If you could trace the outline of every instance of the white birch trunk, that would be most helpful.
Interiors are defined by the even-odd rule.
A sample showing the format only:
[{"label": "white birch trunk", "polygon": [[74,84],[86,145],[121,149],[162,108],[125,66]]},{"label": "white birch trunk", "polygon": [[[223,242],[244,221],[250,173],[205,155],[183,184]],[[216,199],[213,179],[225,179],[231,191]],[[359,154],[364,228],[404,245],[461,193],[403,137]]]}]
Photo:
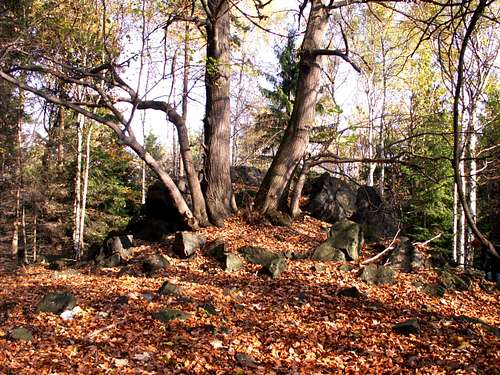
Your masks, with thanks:
[{"label": "white birch trunk", "polygon": [[[461,205],[459,201],[458,206],[458,210],[459,218],[457,236],[458,234],[457,258],[459,267],[463,268],[465,263],[465,245],[466,235],[465,237],[466,227],[465,214]],[[464,166],[464,162],[462,160],[459,164],[460,172],[460,183],[462,184],[462,188],[465,190]]]},{"label": "white birch trunk", "polygon": [[[476,110],[473,108],[470,115],[469,132],[469,141],[467,146],[468,164],[467,186],[468,190],[468,202],[474,222],[476,222],[477,216],[477,164],[476,160],[478,137],[477,138],[478,124]],[[469,228],[467,228],[467,252],[465,261],[467,266],[472,266],[474,258],[474,250],[471,245],[474,238],[473,231]]]},{"label": "white birch trunk", "polygon": [[84,244],[84,232],[85,224],[86,206],[88,186],[90,163],[91,136],[92,134],[92,124],[89,125],[86,142],[85,157],[85,166],[82,178],[83,182],[83,186],[81,196],[80,222],[78,227],[79,231],[79,253],[77,259],[78,260],[80,259]]},{"label": "white birch trunk", "polygon": [[82,114],[78,114],[77,119],[77,161],[75,179],[74,204],[74,220],[73,243],[75,258],[78,259],[80,258],[80,241],[81,199],[81,185],[82,163],[82,150],[83,136],[82,134],[85,122],[85,118]]},{"label": "white birch trunk", "polygon": [[454,189],[453,202],[453,249],[452,256],[454,263],[458,263],[459,242],[458,241],[459,238],[458,233],[458,225],[459,219],[458,215],[459,211],[459,206],[460,204],[458,198],[457,186],[455,182],[453,185]]}]

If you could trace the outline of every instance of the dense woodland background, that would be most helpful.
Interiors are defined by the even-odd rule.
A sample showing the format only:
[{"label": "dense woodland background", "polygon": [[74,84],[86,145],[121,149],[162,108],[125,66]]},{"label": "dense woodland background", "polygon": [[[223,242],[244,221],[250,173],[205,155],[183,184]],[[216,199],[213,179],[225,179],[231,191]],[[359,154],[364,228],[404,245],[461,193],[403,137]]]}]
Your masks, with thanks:
[{"label": "dense woodland background", "polygon": [[[3,0],[0,7],[0,244],[6,284],[14,287],[22,280],[34,289],[21,301],[8,291],[3,297],[18,304],[6,326],[34,325],[35,335],[43,324],[18,316],[52,287],[60,291],[59,282],[47,281],[67,267],[83,270],[68,285],[87,285],[78,298],[93,306],[86,288],[111,277],[113,298],[136,292],[137,316],[163,300],[143,301],[143,288],[153,289],[165,272],[192,288],[191,301],[175,300],[184,307],[199,306],[211,317],[210,307],[224,313],[223,301],[242,292],[260,277],[251,270],[237,271],[236,251],[253,264],[255,259],[272,275],[272,288],[321,310],[326,301],[302,295],[320,285],[358,286],[352,298],[378,298],[381,303],[394,305],[385,318],[397,324],[399,310],[409,309],[411,317],[429,314],[440,322],[437,331],[456,329],[443,335],[460,338],[456,347],[476,347],[475,355],[466,354],[461,368],[444,354],[413,355],[390,364],[375,355],[373,368],[418,368],[423,371],[459,370],[489,373],[498,357],[498,301],[500,224],[499,5],[493,1],[268,1],[64,0]],[[180,360],[182,347],[167,359],[145,348],[159,338],[139,345],[148,356],[117,363],[113,349],[101,353],[106,371],[138,363],[153,373],[164,365],[173,371],[224,372],[233,365],[220,365],[219,353],[201,362]],[[197,258],[187,265],[178,260],[199,252],[213,256],[242,277],[224,297],[206,302],[197,274],[214,266]],[[236,352],[235,362],[243,371],[287,373],[291,362],[254,344],[260,354]],[[369,265],[388,266],[402,272],[381,291],[372,287],[386,281],[368,281],[365,272]],[[304,349],[309,373],[327,373],[340,365]],[[442,286],[454,290],[447,306],[436,310],[397,304],[443,298]],[[363,321],[351,323],[351,331],[366,329],[366,321],[379,321],[372,308],[362,312]],[[94,339],[104,331],[123,329],[123,317],[100,331],[94,323],[86,338]],[[353,308],[338,290],[332,295],[341,310]],[[258,290],[268,307],[278,303],[267,295],[268,285]],[[227,276],[215,272],[209,288],[217,288]],[[480,340],[462,332],[464,326],[482,330]],[[402,288],[411,298],[405,302],[392,299]],[[347,233],[354,242],[344,248],[337,241]],[[312,266],[316,273],[305,287],[297,281],[308,277]],[[62,344],[57,340],[46,356],[51,359]],[[0,370],[17,371],[12,358],[0,357],[11,364]],[[409,271],[395,265],[409,255]],[[212,341],[207,345],[211,352],[226,346]],[[175,271],[161,270],[171,256]],[[428,331],[422,341],[433,342],[437,333]],[[363,361],[355,360],[353,371],[363,371]],[[125,291],[124,274],[135,279]],[[377,341],[377,328],[370,327],[367,334]],[[125,251],[128,240],[138,258]],[[277,315],[272,309],[267,321],[270,326]],[[336,255],[321,258],[326,247]],[[406,346],[388,340],[390,349]],[[343,224],[356,225],[356,236]],[[423,289],[430,293],[425,297],[413,295]],[[12,305],[0,305],[7,315]],[[23,353],[24,347],[16,347],[12,353]],[[197,346],[189,354],[201,356]],[[223,245],[223,256],[213,249]],[[240,250],[250,245],[261,250]],[[238,337],[241,348],[249,343]],[[293,343],[287,353],[293,357]]]}]

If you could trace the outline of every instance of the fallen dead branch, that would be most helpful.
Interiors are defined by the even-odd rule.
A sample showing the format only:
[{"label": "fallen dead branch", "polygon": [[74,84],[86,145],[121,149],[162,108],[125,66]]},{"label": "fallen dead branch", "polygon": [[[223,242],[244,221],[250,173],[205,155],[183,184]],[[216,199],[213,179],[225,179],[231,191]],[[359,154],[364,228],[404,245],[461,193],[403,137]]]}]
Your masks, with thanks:
[{"label": "fallen dead branch", "polygon": [[85,338],[91,340],[93,339],[100,334],[106,331],[114,328],[126,322],[126,320],[120,320],[120,321],[113,323],[101,328],[94,331],[86,336]]},{"label": "fallen dead branch", "polygon": [[434,240],[440,237],[441,237],[442,233],[439,233],[439,234],[435,236],[430,239],[423,242],[416,242],[412,243],[413,246],[417,246],[416,245],[420,246],[424,246],[428,244]]},{"label": "fallen dead branch", "polygon": [[365,265],[373,262],[381,258],[386,254],[391,251],[395,249],[394,244],[400,232],[400,230],[399,228],[396,234],[392,240],[388,247],[378,254],[373,257],[366,260],[361,263],[361,266],[365,266]]}]

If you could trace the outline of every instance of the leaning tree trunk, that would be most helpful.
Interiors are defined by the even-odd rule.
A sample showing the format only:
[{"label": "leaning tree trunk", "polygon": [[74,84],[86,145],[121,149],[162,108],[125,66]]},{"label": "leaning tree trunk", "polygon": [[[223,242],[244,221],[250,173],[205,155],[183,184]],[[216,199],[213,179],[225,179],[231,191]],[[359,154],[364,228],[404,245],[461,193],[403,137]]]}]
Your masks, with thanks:
[{"label": "leaning tree trunk", "polygon": [[321,66],[320,62],[321,56],[314,52],[319,49],[324,36],[328,20],[328,12],[320,0],[312,0],[308,22],[301,48],[298,83],[295,103],[291,117],[280,145],[271,165],[266,174],[255,199],[255,208],[263,215],[277,210],[279,201],[296,166],[303,156],[309,141],[309,132],[314,123],[315,111],[320,84]]},{"label": "leaning tree trunk", "polygon": [[296,218],[301,212],[300,207],[300,197],[301,199],[303,189],[306,179],[308,173],[310,168],[310,163],[306,160],[304,160],[297,182],[294,188],[292,197],[290,205],[290,209],[292,218]]},{"label": "leaning tree trunk", "polygon": [[189,86],[189,78],[190,56],[189,47],[190,43],[189,36],[189,25],[187,22],[185,26],[184,45],[183,80],[182,99],[182,114],[181,118],[174,122],[177,130],[180,150],[179,167],[178,177],[182,178],[184,170],[188,181],[188,185],[190,190],[193,204],[193,214],[197,219],[202,227],[209,224],[205,201],[198,176],[194,164],[190,147],[187,125],[188,102]]},{"label": "leaning tree trunk", "polygon": [[205,195],[209,218],[216,226],[223,226],[225,218],[229,216],[232,211],[231,205],[232,189],[230,174],[230,86],[229,82],[230,76],[230,12],[227,0],[219,0],[217,1],[208,1],[208,7],[209,13],[206,24],[207,36],[207,56],[205,82],[206,86],[206,112],[204,123],[205,158],[204,162],[205,174]]}]

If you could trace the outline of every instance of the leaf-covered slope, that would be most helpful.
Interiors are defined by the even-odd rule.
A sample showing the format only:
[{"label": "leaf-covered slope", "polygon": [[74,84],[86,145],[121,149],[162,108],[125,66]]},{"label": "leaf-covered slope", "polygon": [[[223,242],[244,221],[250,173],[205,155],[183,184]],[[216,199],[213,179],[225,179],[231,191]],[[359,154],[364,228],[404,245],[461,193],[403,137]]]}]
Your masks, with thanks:
[{"label": "leaf-covered slope", "polygon": [[[170,259],[171,266],[152,277],[145,277],[141,271],[141,260],[150,253],[170,254],[170,244],[144,245],[136,247],[134,258],[123,268],[93,270],[89,267],[66,271],[53,271],[37,266],[11,272],[3,256],[0,277],[0,373],[32,374],[67,373],[117,373],[270,374],[295,374],[362,373],[498,373],[497,365],[500,361],[500,344],[490,328],[500,325],[499,291],[486,293],[476,280],[470,292],[446,291],[444,297],[431,297],[417,285],[436,281],[437,275],[433,270],[414,274],[397,274],[394,285],[370,286],[361,281],[357,265],[352,271],[342,272],[338,268],[342,263],[319,263],[308,260],[292,260],[279,280],[257,274],[258,266],[248,264],[237,272],[225,273],[217,263],[200,252],[188,261]],[[308,254],[326,238],[321,222],[307,218],[291,228],[246,225],[240,218],[229,219],[224,229],[210,228],[203,231],[209,239],[224,238],[231,252],[244,245],[262,246],[272,250]],[[71,291],[84,312],[72,320],[63,320],[60,316],[35,312],[36,306],[46,292]],[[393,332],[393,324],[417,317],[421,326],[419,334],[406,336]],[[187,319],[163,323],[153,317],[154,313],[167,308],[176,309],[191,314]],[[20,327],[28,328],[33,334],[32,341],[14,341],[8,338],[10,330]],[[156,292],[167,278],[181,288],[181,295],[160,295]],[[356,286],[362,295],[354,298],[337,294],[340,288]]]}]

